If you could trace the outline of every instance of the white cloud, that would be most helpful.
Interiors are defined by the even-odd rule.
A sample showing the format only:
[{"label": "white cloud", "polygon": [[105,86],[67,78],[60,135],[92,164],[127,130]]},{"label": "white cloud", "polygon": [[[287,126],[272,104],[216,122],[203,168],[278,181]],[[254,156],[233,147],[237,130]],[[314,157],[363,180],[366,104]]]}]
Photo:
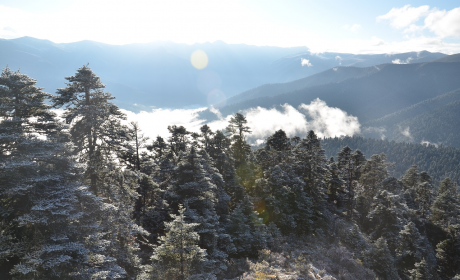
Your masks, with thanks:
[{"label": "white cloud", "polygon": [[359,54],[380,54],[384,53],[389,54],[426,51],[433,52],[439,52],[449,54],[460,53],[460,42],[448,42],[444,41],[440,38],[423,36],[413,37],[407,37],[401,40],[393,41],[387,41],[375,36],[369,39],[349,39],[341,41],[332,42],[325,47],[317,48],[310,48],[312,53],[333,52],[337,52]]},{"label": "white cloud", "polygon": [[313,66],[308,59],[301,58],[301,66],[306,66],[310,67]]},{"label": "white cloud", "polygon": [[422,139],[421,144],[427,146],[432,145],[436,147],[437,148],[438,148],[438,144],[429,142],[430,141],[423,140]]},{"label": "white cloud", "polygon": [[[324,101],[317,99],[307,105],[303,104],[297,109],[288,104],[282,105],[280,110],[274,108],[270,109],[258,107],[249,109],[242,112],[246,117],[248,125],[253,132],[246,137],[251,144],[263,142],[268,136],[273,134],[276,130],[283,129],[289,137],[297,136],[304,137],[309,130],[314,130],[317,135],[321,137],[325,136],[329,137],[345,135],[353,135],[360,132],[360,125],[357,118],[349,115],[345,112],[338,108],[328,107]],[[199,118],[199,114],[204,108],[199,109],[178,109],[174,110],[166,109],[154,109],[150,112],[143,111],[139,113],[123,110],[127,117],[127,122],[136,121],[146,137],[154,139],[159,135],[166,139],[170,136],[167,127],[170,125],[183,125],[188,131],[199,132],[200,127],[205,124],[205,120]],[[217,109],[211,107],[211,111],[216,115],[218,119],[207,123],[213,131],[225,129],[232,115],[223,117]]]},{"label": "white cloud", "polygon": [[308,105],[302,104],[298,108],[306,112],[311,119],[308,124],[309,128],[315,131],[320,136],[331,137],[345,135],[353,135],[360,132],[360,125],[357,117],[351,116],[341,109],[332,107],[328,107],[326,103],[318,98],[317,98]]},{"label": "white cloud", "polygon": [[377,138],[375,137],[382,139],[380,140],[384,140],[386,137],[385,132],[386,134],[386,128],[384,127],[365,127],[363,131],[363,135],[366,137]]},{"label": "white cloud", "polygon": [[200,127],[204,124],[204,121],[200,119],[198,113],[206,108],[202,108],[200,109],[154,109],[150,112],[143,111],[136,113],[122,109],[123,113],[127,114],[127,123],[134,121],[138,123],[144,134],[152,139],[159,135],[165,138],[170,137],[167,128],[170,125],[184,126],[187,130],[198,132]]},{"label": "white cloud", "polygon": [[[404,33],[417,33],[427,29],[441,38],[452,37],[460,37],[460,7],[448,11],[444,10],[439,10],[435,8],[430,9],[430,7],[426,5],[418,7],[411,7],[409,4],[401,8],[392,8],[387,14],[377,17],[377,21],[388,20],[391,26],[397,29],[404,29]],[[422,25],[415,24],[422,18],[425,18]]]},{"label": "white cloud", "polygon": [[425,27],[437,35],[443,38],[448,37],[460,37],[460,8],[456,8],[449,11],[444,10],[431,12],[425,19]]},{"label": "white cloud", "polygon": [[416,22],[423,17],[427,16],[430,11],[430,6],[426,5],[418,7],[411,7],[411,5],[406,5],[401,8],[392,8],[387,14],[376,17],[377,21],[385,20],[389,21],[391,26],[395,28],[400,29],[405,28]]},{"label": "white cloud", "polygon": [[[341,65],[342,59],[341,57],[337,55],[335,58],[335,60],[338,60],[339,61],[339,65]],[[338,71],[336,69],[336,67],[334,71]]]},{"label": "white cloud", "polygon": [[267,109],[259,107],[250,109],[243,112],[247,119],[252,131],[252,134],[248,136],[248,140],[252,142],[259,140],[263,140],[279,129],[283,129],[289,137],[297,136],[305,136],[309,129],[309,125],[304,114],[289,105],[286,104],[282,106],[282,110],[273,109]]},{"label": "white cloud", "polygon": [[362,29],[361,28],[361,25],[357,24],[352,24],[354,25],[344,25],[343,28],[350,31],[355,33],[359,31],[358,30]]},{"label": "white cloud", "polygon": [[410,132],[410,127],[407,127],[403,129],[404,128],[399,127],[400,133],[407,138],[409,139],[407,140],[413,141],[413,138]]},{"label": "white cloud", "polygon": [[409,64],[413,59],[412,57],[408,57],[406,60],[402,60],[398,59],[392,60],[392,63],[395,64]]}]

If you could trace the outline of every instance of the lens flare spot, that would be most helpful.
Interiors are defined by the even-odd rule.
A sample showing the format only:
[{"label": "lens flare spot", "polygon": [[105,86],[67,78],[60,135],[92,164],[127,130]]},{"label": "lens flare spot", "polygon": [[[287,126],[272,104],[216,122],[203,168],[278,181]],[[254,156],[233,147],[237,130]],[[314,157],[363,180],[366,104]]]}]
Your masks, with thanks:
[{"label": "lens flare spot", "polygon": [[191,56],[191,63],[196,69],[201,70],[205,68],[208,64],[208,57],[206,53],[202,50],[197,50],[193,52]]},{"label": "lens flare spot", "polygon": [[208,93],[207,100],[209,105],[214,107],[215,108],[220,108],[226,105],[226,97],[224,93],[220,90],[219,89],[215,89]]}]

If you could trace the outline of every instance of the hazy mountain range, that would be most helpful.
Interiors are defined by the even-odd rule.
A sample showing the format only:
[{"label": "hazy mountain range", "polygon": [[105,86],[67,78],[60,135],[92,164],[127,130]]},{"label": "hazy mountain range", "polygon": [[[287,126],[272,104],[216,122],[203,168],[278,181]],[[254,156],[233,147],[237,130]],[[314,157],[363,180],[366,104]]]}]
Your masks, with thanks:
[{"label": "hazy mountain range", "polygon": [[[44,87],[46,91],[53,93],[59,88],[64,87],[64,77],[73,75],[76,69],[87,63],[107,86],[107,90],[117,97],[116,102],[120,107],[136,111],[152,107],[185,108],[201,107],[213,103],[221,101],[224,96],[228,98],[264,84],[282,83],[289,82],[315,74],[337,66],[367,67],[384,63],[411,63],[429,61],[444,57],[444,54],[424,52],[389,55],[384,54],[374,55],[362,55],[331,53],[315,54],[310,53],[307,47],[285,48],[226,44],[220,41],[209,43],[190,45],[167,42],[158,42],[142,44],[118,45],[111,45],[90,41],[61,44],[29,37],[8,40],[0,39],[0,64],[2,68],[7,65],[14,70],[18,70],[38,80],[38,85]],[[197,70],[190,63],[190,55],[197,49],[203,50],[209,58],[209,65],[203,70]],[[310,85],[324,84],[332,81],[327,80],[309,81]],[[213,90],[218,100],[209,95]],[[229,102],[238,101],[232,98]]]},{"label": "hazy mountain range", "polygon": [[[317,98],[358,118],[362,136],[401,141],[460,147],[460,135],[454,127],[460,127],[460,78],[460,54],[453,55],[425,52],[415,52],[400,54],[359,55],[331,53],[311,54],[306,47],[291,48],[263,47],[243,45],[232,45],[220,42],[190,45],[162,42],[117,46],[88,41],[60,44],[28,37],[10,40],[0,39],[0,64],[22,72],[37,80],[39,86],[52,93],[65,85],[65,76],[73,75],[76,69],[88,63],[114,96],[118,106],[133,111],[148,110],[152,108],[194,108],[206,106],[216,101],[208,97],[208,93],[217,91],[227,96],[227,100],[218,104],[223,116],[255,107],[281,109],[285,103],[297,108],[300,104],[308,104]],[[190,63],[191,52],[201,49],[208,55],[209,65],[203,70],[197,70]],[[200,113],[200,118],[215,119],[216,114],[207,111]]]}]

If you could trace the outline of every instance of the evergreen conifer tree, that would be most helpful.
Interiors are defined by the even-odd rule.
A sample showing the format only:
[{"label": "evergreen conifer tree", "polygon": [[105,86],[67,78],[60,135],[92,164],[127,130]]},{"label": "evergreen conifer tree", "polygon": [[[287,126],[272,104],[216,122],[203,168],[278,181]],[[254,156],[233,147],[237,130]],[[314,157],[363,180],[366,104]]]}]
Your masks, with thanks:
[{"label": "evergreen conifer tree", "polygon": [[199,246],[200,237],[194,229],[200,224],[187,222],[185,214],[186,209],[179,205],[178,215],[171,214],[172,222],[165,222],[166,236],[159,237],[160,245],[155,248],[152,256],[154,271],[153,279],[171,279],[184,280],[197,271],[197,266],[205,260],[206,255],[206,251]]},{"label": "evergreen conifer tree", "polygon": [[426,262],[424,258],[421,261],[415,264],[415,268],[412,270],[410,270],[411,277],[409,278],[412,280],[429,280],[434,279]]},{"label": "evergreen conifer tree", "polygon": [[68,145],[69,136],[64,131],[63,127],[57,120],[55,115],[49,111],[49,106],[44,103],[45,99],[50,96],[37,87],[34,80],[18,72],[12,72],[7,68],[2,73],[0,80],[0,114],[2,118],[0,123],[1,145],[0,161],[3,167],[0,173],[0,207],[2,215],[0,246],[3,260],[10,262],[6,266],[17,279],[96,279],[103,274],[105,279],[123,278],[127,274],[108,254],[108,242],[97,225],[98,217],[109,215],[113,209],[110,205],[103,203],[84,187],[77,184],[76,180],[79,170],[70,155],[72,147]]},{"label": "evergreen conifer tree", "polygon": [[441,183],[439,189],[438,194],[433,204],[431,209],[432,213],[431,219],[434,223],[446,228],[450,225],[460,224],[460,201],[458,196],[457,189],[455,183],[449,178],[445,178]]},{"label": "evergreen conifer tree", "polygon": [[420,262],[424,254],[422,247],[421,236],[418,230],[413,222],[409,222],[408,224],[404,226],[404,229],[400,231],[398,240],[398,244],[396,250],[396,255],[398,266],[404,270],[408,270],[414,267],[414,264]]},{"label": "evergreen conifer tree", "polygon": [[226,269],[226,259],[227,255],[222,249],[226,247],[221,243],[228,240],[222,231],[223,225],[220,224],[220,220],[216,210],[218,192],[217,187],[212,181],[202,164],[204,163],[202,157],[197,153],[193,147],[187,152],[181,152],[181,159],[175,172],[175,181],[168,194],[169,197],[168,201],[170,206],[175,209],[178,203],[185,205],[187,209],[185,213],[190,222],[199,223],[196,230],[200,236],[200,247],[207,250],[208,258],[202,265],[203,272],[210,272],[217,274]]},{"label": "evergreen conifer tree", "polygon": [[104,169],[104,163],[115,153],[121,148],[121,143],[126,140],[126,129],[119,123],[125,117],[118,107],[111,102],[114,98],[110,93],[103,91],[105,85],[102,84],[99,77],[87,66],[80,67],[74,76],[66,77],[67,82],[67,87],[63,88],[57,90],[57,95],[54,99],[54,107],[60,107],[65,106],[65,110],[63,116],[68,124],[71,124],[70,132],[72,140],[76,147],[81,162],[86,164],[86,169],[85,176],[93,192],[98,193],[98,181],[103,180],[100,176],[100,170]]},{"label": "evergreen conifer tree", "polygon": [[394,280],[400,279],[394,265],[394,259],[391,254],[386,241],[384,238],[380,238],[375,242],[375,246],[371,250],[366,253],[367,258],[366,258],[369,266],[379,277],[379,279],[383,279]]}]

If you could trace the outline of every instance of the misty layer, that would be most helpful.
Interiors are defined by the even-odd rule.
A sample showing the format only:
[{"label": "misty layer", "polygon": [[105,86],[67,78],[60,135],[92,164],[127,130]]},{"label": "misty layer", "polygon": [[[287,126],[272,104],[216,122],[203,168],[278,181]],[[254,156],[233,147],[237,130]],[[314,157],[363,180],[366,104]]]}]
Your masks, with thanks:
[{"label": "misty layer", "polygon": [[[286,133],[288,137],[299,136],[305,136],[309,130],[314,130],[319,137],[351,136],[360,133],[360,124],[357,117],[351,116],[341,109],[327,106],[326,102],[316,99],[307,105],[302,104],[296,108],[287,104],[282,105],[280,110],[274,108],[270,109],[259,107],[247,109],[241,112],[246,116],[248,123],[252,130],[251,134],[247,136],[248,142],[252,144],[260,144],[276,130],[283,129]],[[152,139],[159,135],[167,139],[169,134],[167,127],[171,125],[183,126],[189,131],[198,132],[201,126],[206,124],[213,130],[224,130],[228,124],[231,115],[223,117],[218,109],[213,108],[212,111],[216,116],[218,120],[207,122],[199,117],[199,112],[204,110],[204,108],[199,109],[154,109],[150,112],[142,111],[139,113],[123,110],[127,116],[128,122],[134,121],[138,123],[144,134]]]}]

